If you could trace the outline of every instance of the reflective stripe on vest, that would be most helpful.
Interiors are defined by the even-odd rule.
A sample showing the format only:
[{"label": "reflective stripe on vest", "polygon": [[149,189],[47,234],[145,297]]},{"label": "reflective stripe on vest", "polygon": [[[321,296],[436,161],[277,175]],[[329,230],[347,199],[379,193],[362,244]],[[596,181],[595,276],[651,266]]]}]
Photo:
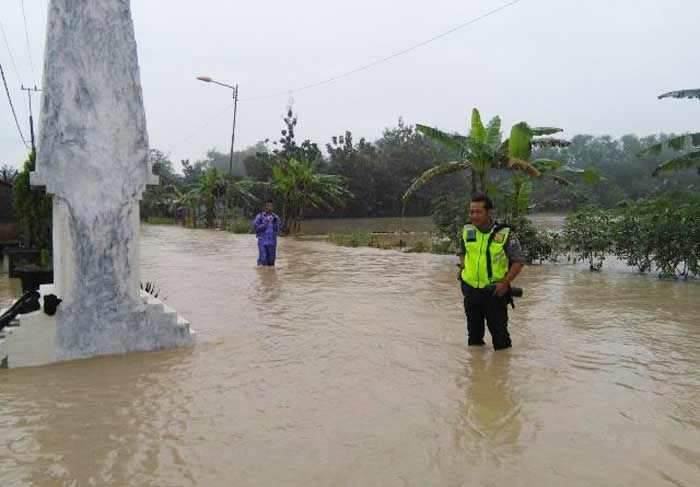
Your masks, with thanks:
[{"label": "reflective stripe on vest", "polygon": [[[472,287],[481,289],[500,281],[504,278],[508,270],[508,260],[504,250],[511,230],[507,227],[499,228],[493,227],[486,233],[482,233],[473,225],[469,224],[464,226],[462,237],[466,251],[463,270],[461,276],[463,281]],[[489,276],[488,269],[487,248],[491,258],[491,276]]]}]

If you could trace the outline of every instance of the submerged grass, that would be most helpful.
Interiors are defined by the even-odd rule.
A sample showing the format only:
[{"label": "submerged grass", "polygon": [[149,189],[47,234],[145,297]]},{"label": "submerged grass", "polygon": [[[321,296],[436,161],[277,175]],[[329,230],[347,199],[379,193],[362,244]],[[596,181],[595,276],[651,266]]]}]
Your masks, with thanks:
[{"label": "submerged grass", "polygon": [[166,217],[155,217],[151,216],[146,219],[146,223],[154,225],[173,225],[175,224],[175,220],[174,218]]},{"label": "submerged grass", "polygon": [[401,232],[391,233],[386,233],[362,231],[355,231],[346,233],[330,233],[328,240],[333,243],[338,245],[350,247],[370,247],[382,249],[390,249],[401,250],[405,252],[424,253],[447,254],[454,253],[451,242],[439,239],[430,233],[421,233],[417,232],[405,233]]},{"label": "submerged grass", "polygon": [[252,224],[248,219],[242,218],[233,219],[226,223],[226,231],[237,234],[248,234],[253,233]]}]

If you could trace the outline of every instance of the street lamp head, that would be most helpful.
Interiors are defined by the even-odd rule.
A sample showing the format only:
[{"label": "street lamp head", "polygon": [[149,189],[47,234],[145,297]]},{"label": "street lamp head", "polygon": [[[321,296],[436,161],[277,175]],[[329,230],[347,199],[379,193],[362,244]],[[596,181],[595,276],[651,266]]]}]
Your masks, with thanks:
[{"label": "street lamp head", "polygon": [[208,83],[212,81],[212,78],[207,76],[199,76],[195,79],[197,79],[204,82],[208,82]]}]

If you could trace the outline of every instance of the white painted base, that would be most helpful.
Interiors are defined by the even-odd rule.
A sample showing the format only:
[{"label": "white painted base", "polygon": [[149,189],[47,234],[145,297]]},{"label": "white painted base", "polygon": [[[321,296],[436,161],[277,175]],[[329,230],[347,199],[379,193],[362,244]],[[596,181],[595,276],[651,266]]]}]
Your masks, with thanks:
[{"label": "white painted base", "polygon": [[[42,309],[34,312],[18,316],[19,326],[15,327],[6,327],[0,334],[0,365],[9,368],[15,368],[45,365],[62,361],[57,356],[56,343],[56,317],[47,315],[43,311],[43,296],[54,293],[54,285],[42,285],[40,289]],[[160,348],[175,348],[192,346],[194,342],[194,331],[190,330],[189,322],[179,315],[171,308],[146,292],[141,291],[140,297],[146,311],[146,319],[148,323],[159,335],[164,336],[163,344]],[[137,337],[135,347],[132,351],[150,351],[147,345],[139,346]]]}]

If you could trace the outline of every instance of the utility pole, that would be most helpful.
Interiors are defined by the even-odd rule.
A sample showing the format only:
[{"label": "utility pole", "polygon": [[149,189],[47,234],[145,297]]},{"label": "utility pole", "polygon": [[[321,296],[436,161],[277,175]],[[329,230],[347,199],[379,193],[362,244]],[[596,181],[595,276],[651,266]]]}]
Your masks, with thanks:
[{"label": "utility pole", "polygon": [[234,109],[233,123],[231,145],[230,154],[229,171],[229,175],[232,175],[233,156],[235,136],[236,118],[238,97],[239,88],[237,83],[233,91]]},{"label": "utility pole", "polygon": [[22,84],[21,89],[28,92],[29,108],[29,117],[30,127],[31,145],[32,151],[36,151],[34,129],[33,125],[32,102],[32,92],[38,92],[43,91],[34,86],[34,88],[29,87],[25,88]]}]

